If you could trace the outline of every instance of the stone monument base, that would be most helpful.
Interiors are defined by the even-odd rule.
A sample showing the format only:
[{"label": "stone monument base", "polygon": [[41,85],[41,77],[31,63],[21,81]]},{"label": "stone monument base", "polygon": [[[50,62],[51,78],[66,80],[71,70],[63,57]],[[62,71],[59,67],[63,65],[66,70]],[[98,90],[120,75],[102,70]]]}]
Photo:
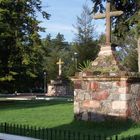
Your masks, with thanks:
[{"label": "stone monument base", "polygon": [[121,76],[123,77],[110,77],[112,76],[106,77],[99,77],[90,76],[86,77],[80,77],[82,78],[74,77],[72,78],[74,85],[75,90],[74,93],[74,109],[75,119],[79,120],[102,121],[109,119],[121,119],[119,118],[127,119],[131,119],[135,121],[140,121],[140,78],[127,76],[129,77]]},{"label": "stone monument base", "polygon": [[96,73],[100,74],[111,73],[120,73],[120,71],[127,71],[126,68],[124,68],[121,64],[120,66],[119,60],[115,53],[115,47],[114,49],[110,46],[101,46],[100,51],[97,58],[92,62],[93,70],[95,73],[96,75]]},{"label": "stone monument base", "polygon": [[51,80],[51,82],[52,83],[48,84],[48,91],[47,96],[73,96],[73,88],[62,80],[58,79],[59,80]]},{"label": "stone monument base", "polygon": [[135,121],[140,121],[140,76],[135,73],[133,73],[127,72],[127,70],[119,64],[119,61],[116,56],[114,50],[110,47],[112,46],[102,46],[99,53],[97,58],[92,62],[93,70],[93,72],[88,73],[90,72],[84,73],[84,72],[77,74],[73,77],[71,79],[74,83],[74,109],[75,119],[82,120],[103,121],[107,119],[121,119],[119,118],[127,119],[131,119]]}]

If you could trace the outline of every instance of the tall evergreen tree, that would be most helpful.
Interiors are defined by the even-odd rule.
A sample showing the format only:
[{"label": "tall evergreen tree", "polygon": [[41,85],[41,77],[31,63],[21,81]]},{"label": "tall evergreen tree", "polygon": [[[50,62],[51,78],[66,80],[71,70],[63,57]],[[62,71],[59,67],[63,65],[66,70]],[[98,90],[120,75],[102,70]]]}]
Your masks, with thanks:
[{"label": "tall evergreen tree", "polygon": [[42,11],[41,2],[40,0],[0,0],[0,65],[1,73],[0,71],[1,90],[4,86],[12,92],[17,89],[17,85],[20,89],[20,87],[18,83],[20,83],[22,89],[24,84],[25,84],[24,80],[30,79],[31,77],[35,77],[37,73],[36,73],[35,69],[37,61],[39,61],[40,57],[39,56],[39,50],[41,42],[40,39],[38,32],[43,30],[43,28],[40,28],[39,25],[40,22],[36,19],[36,12],[38,11],[42,13],[43,17],[48,19],[49,15],[46,12]]},{"label": "tall evergreen tree", "polygon": [[56,64],[58,61],[60,57],[64,63],[63,67],[62,65],[63,71],[62,76],[67,77],[68,77],[69,73],[70,64],[71,59],[70,52],[70,47],[67,41],[66,43],[64,37],[62,34],[58,33],[56,37],[53,40],[49,34],[46,38],[47,39],[43,39],[43,41],[42,41],[44,45],[43,46],[43,53],[44,51],[43,58],[44,58],[43,62],[44,70],[47,71],[48,75],[48,80],[55,79],[57,78],[58,74],[58,65]]},{"label": "tall evergreen tree", "polygon": [[82,12],[80,16],[77,16],[77,22],[75,26],[74,26],[77,32],[75,34],[75,42],[73,46],[74,46],[75,53],[76,51],[78,55],[78,59],[81,64],[83,61],[89,59],[87,60],[95,59],[97,52],[98,51],[97,46],[95,41],[93,41],[93,39],[96,33],[95,30],[93,22],[93,20],[90,14],[90,10],[88,6],[86,4],[84,5],[83,6]]}]

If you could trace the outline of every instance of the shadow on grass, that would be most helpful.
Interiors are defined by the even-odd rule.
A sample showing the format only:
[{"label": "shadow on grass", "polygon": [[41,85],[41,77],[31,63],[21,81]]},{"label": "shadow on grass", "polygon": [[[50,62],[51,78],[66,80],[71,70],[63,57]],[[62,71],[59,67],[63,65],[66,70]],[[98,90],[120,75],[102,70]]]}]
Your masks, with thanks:
[{"label": "shadow on grass", "polygon": [[[132,134],[131,132],[131,135],[129,129],[132,129],[134,132],[136,127],[140,128],[139,126],[140,126],[139,124],[137,124],[130,120],[122,120],[120,119],[116,120],[115,121],[113,117],[111,120],[109,120],[102,122],[84,121],[77,120],[73,120],[70,124],[66,124],[58,127],[53,128],[53,129],[69,131],[73,133],[81,133],[81,134],[84,138],[84,135],[89,135],[96,140],[96,139],[99,140],[98,136],[102,136],[103,137],[105,136],[109,138],[109,139],[114,138],[113,140],[120,140],[120,139],[124,140],[129,139],[130,136],[132,138],[129,140],[133,140],[135,136],[139,139],[135,139],[135,140],[139,140],[140,139],[140,133]],[[118,136],[118,139],[115,137]],[[104,140],[104,138],[102,139]],[[96,137],[98,138],[95,138]]]},{"label": "shadow on grass", "polygon": [[61,104],[68,104],[73,102],[67,101],[52,100],[48,101],[44,100],[31,100],[17,101],[13,100],[11,101],[7,100],[5,101],[0,101],[0,109],[3,110],[7,110],[11,109],[9,110],[14,109],[14,110],[17,109],[30,108],[34,108],[44,106],[49,106]]},{"label": "shadow on grass", "polygon": [[33,137],[45,140],[139,140],[140,136],[140,135],[132,136],[121,136],[117,135],[121,132],[127,130],[135,124],[131,121],[109,121],[97,123],[98,122],[92,122],[78,121],[74,121],[73,119],[73,122],[69,124],[49,129],[45,128],[36,127],[21,125],[14,125],[6,123],[7,124],[1,125],[0,126],[0,132],[7,132],[7,133],[20,135]]}]

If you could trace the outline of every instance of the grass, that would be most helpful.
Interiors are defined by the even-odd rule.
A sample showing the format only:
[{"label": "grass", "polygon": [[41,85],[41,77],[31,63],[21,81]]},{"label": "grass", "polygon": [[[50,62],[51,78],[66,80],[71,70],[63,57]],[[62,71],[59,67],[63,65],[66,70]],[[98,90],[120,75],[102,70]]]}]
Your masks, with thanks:
[{"label": "grass", "polygon": [[101,134],[105,134],[109,136],[117,135],[121,135],[126,137],[130,135],[132,136],[135,135],[139,135],[140,133],[140,124],[136,124],[129,121],[130,122],[119,122],[121,121],[111,122],[111,121],[99,123],[91,122],[77,121],[73,120],[73,104],[72,102],[60,101],[0,101],[0,122],[5,122],[19,124],[27,124],[32,126],[47,127],[49,128],[66,129],[74,131],[82,131],[90,133]]},{"label": "grass", "polygon": [[72,107],[72,103],[68,103],[57,101],[8,101],[4,101],[0,103],[0,122],[6,122],[13,123],[26,124],[38,126],[43,127],[48,127],[50,128],[65,124],[71,122],[73,117]]}]

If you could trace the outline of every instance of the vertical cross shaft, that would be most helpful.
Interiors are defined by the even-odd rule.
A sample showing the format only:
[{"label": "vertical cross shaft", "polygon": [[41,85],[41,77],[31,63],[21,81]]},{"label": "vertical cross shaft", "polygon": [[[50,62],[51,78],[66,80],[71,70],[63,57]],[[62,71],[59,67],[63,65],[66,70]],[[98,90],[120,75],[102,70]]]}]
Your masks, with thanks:
[{"label": "vertical cross shaft", "polygon": [[107,2],[106,7],[106,45],[110,45],[111,43],[111,23],[110,10],[110,2]]},{"label": "vertical cross shaft", "polygon": [[59,66],[59,76],[61,76],[62,72],[62,64],[65,62],[61,61],[61,57],[57,63]]},{"label": "vertical cross shaft", "polygon": [[62,72],[62,65],[60,63],[59,68],[59,76],[61,76]]},{"label": "vertical cross shaft", "polygon": [[111,12],[110,9],[110,5],[111,5],[109,0],[108,0],[106,4],[106,12],[101,14],[102,13],[96,14],[94,15],[94,19],[101,19],[106,18],[106,45],[109,46],[111,45],[111,17],[115,16],[119,16],[123,14],[123,11],[115,11]]}]

